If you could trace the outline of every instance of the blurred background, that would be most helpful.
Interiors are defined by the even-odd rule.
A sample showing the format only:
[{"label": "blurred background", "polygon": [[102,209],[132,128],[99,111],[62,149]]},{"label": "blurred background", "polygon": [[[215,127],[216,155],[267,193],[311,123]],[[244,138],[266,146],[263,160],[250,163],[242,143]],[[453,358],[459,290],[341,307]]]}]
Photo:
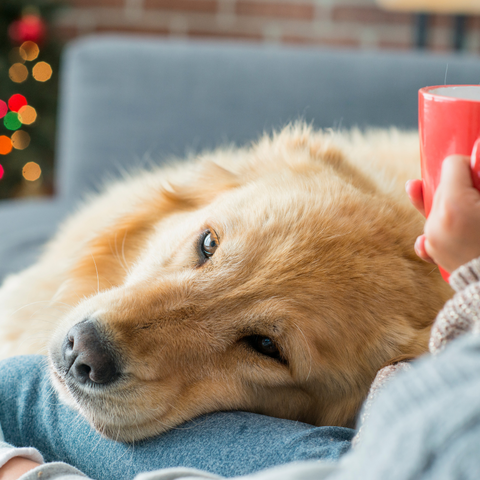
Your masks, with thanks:
[{"label": "blurred background", "polygon": [[56,118],[59,64],[63,45],[77,37],[100,32],[119,32],[193,39],[210,39],[214,41],[243,41],[282,44],[302,44],[320,48],[405,50],[420,49],[441,53],[454,51],[461,55],[480,55],[480,0],[164,0],[0,0],[0,199],[16,197],[51,195],[53,190]]}]

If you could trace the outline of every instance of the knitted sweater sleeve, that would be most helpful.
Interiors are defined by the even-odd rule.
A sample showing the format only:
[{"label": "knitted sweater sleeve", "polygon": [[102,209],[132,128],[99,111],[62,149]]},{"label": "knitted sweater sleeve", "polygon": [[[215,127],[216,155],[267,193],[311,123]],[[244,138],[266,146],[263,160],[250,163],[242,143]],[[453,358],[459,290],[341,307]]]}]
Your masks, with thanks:
[{"label": "knitted sweater sleeve", "polygon": [[432,354],[436,354],[443,350],[448,343],[459,336],[468,332],[476,334],[480,333],[480,258],[477,258],[455,270],[450,277],[450,284],[457,293],[452,299],[448,301],[438,315],[432,328],[431,336],[429,344],[429,349]]}]

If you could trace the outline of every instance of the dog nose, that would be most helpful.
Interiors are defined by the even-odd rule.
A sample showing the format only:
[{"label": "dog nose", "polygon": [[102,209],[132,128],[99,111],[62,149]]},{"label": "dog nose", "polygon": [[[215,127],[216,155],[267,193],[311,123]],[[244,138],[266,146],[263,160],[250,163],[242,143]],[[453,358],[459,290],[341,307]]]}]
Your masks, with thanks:
[{"label": "dog nose", "polygon": [[65,338],[62,348],[63,359],[69,375],[75,379],[79,383],[84,384],[88,381],[98,384],[108,384],[115,380],[118,376],[118,372],[115,359],[110,351],[101,335],[92,321],[84,321],[77,324],[70,329]]}]

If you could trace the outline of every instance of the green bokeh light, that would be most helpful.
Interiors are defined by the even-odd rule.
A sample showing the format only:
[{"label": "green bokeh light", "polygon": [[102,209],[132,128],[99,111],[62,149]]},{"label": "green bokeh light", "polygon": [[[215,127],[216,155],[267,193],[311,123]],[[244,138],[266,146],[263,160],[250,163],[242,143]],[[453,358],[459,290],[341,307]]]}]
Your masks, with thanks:
[{"label": "green bokeh light", "polygon": [[14,112],[9,112],[4,118],[4,125],[7,129],[11,130],[15,130],[19,129],[22,125],[18,117],[18,113]]}]

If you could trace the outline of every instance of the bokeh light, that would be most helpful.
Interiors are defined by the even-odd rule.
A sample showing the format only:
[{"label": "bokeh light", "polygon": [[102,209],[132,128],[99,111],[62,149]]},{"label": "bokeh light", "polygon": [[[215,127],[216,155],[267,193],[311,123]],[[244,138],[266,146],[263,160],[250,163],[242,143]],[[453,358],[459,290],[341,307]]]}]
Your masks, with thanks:
[{"label": "bokeh light", "polygon": [[35,60],[38,56],[40,51],[38,46],[35,42],[31,41],[25,41],[20,47],[19,52],[22,58],[27,61],[31,61]]},{"label": "bokeh light", "polygon": [[2,118],[7,114],[8,110],[8,108],[7,103],[2,100],[0,100],[0,118]]},{"label": "bokeh light", "polygon": [[22,173],[24,178],[29,181],[34,181],[38,179],[40,177],[41,173],[41,169],[39,165],[37,163],[33,162],[28,162],[28,163],[24,165]]},{"label": "bokeh light", "polygon": [[41,61],[43,62],[40,62],[36,63],[32,70],[32,74],[34,78],[38,81],[43,82],[48,81],[51,77],[53,72],[51,67],[48,63]]},{"label": "bokeh light", "polygon": [[27,79],[28,75],[28,70],[26,66],[20,63],[15,63],[10,67],[9,72],[9,76],[12,81],[16,83],[21,83],[25,81]]},{"label": "bokeh light", "polygon": [[14,47],[16,48],[11,49],[8,55],[9,60],[11,64],[18,63],[25,63],[25,59],[22,56],[22,54],[19,47]]},{"label": "bokeh light", "polygon": [[18,112],[20,109],[22,107],[28,103],[26,99],[23,95],[17,94],[13,94],[8,101],[8,105],[11,111],[14,112]]},{"label": "bokeh light", "polygon": [[18,112],[18,116],[19,120],[22,124],[29,125],[35,122],[36,118],[37,118],[37,114],[36,110],[32,106],[26,105],[20,108]]},{"label": "bokeh light", "polygon": [[9,137],[3,135],[1,136],[0,137],[0,153],[1,155],[5,155],[9,154],[12,150],[12,143]]},{"label": "bokeh light", "polygon": [[18,150],[22,150],[28,147],[30,143],[30,135],[26,132],[22,130],[17,130],[12,134],[11,141],[13,148],[17,149]]},{"label": "bokeh light", "polygon": [[18,113],[14,112],[8,112],[6,116],[5,114],[4,121],[4,126],[9,130],[16,130],[20,128],[22,124],[18,118]]},{"label": "bokeh light", "polygon": [[0,181],[3,178],[4,174],[4,169],[2,165],[0,163]]}]

